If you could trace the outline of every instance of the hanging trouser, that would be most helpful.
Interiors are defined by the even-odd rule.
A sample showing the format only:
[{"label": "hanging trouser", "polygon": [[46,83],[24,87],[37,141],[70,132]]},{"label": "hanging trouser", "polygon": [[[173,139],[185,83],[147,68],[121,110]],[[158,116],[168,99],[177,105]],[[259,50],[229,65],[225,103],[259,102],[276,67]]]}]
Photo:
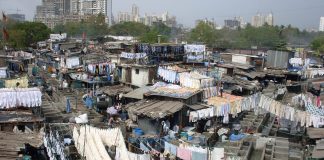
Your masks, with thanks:
[{"label": "hanging trouser", "polygon": [[71,111],[71,107],[69,98],[67,98],[66,101],[66,113],[70,113]]}]

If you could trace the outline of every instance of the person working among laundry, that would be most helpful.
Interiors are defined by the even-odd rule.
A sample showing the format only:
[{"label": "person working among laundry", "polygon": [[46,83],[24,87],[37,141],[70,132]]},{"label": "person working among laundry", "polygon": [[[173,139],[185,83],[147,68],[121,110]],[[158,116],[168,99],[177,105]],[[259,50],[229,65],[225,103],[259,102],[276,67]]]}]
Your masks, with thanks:
[{"label": "person working among laundry", "polygon": [[92,109],[93,100],[92,99],[92,92],[90,91],[88,91],[88,93],[84,95],[83,96],[82,98],[85,104],[88,109]]},{"label": "person working among laundry", "polygon": [[112,128],[117,127],[120,123],[122,121],[118,114],[114,114],[116,115],[111,116],[108,121],[108,126]]}]

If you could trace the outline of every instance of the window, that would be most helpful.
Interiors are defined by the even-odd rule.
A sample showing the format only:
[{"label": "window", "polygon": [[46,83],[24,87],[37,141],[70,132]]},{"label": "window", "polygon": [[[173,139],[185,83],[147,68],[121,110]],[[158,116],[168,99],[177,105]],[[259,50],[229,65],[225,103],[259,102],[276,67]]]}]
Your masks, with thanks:
[{"label": "window", "polygon": [[136,69],[136,74],[139,74],[139,69]]}]

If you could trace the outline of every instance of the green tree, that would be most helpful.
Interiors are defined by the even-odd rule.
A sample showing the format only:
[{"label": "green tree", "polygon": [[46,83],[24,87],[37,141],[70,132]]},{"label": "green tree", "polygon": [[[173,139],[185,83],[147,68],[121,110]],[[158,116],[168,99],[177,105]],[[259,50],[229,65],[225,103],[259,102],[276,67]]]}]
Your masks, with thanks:
[{"label": "green tree", "polygon": [[134,36],[136,37],[141,36],[149,32],[150,28],[147,26],[141,23],[133,22],[124,22],[122,23],[116,24],[109,28],[109,34],[121,36]]},{"label": "green tree", "polygon": [[10,21],[8,25],[6,25],[9,34],[9,38],[8,43],[13,46],[11,47],[20,48],[24,48],[37,43],[38,41],[42,41],[47,39],[48,38],[51,31],[47,26],[42,23],[36,22],[18,22]]},{"label": "green tree", "polygon": [[167,43],[169,40],[169,35],[165,35],[161,34],[156,30],[150,30],[150,31],[146,33],[140,37],[139,36],[139,41],[142,43],[158,43],[158,37],[160,37],[160,43]]},{"label": "green tree", "polygon": [[140,42],[145,43],[157,43],[158,41],[158,37],[160,37],[160,42],[163,43],[167,43],[169,40],[171,36],[171,28],[160,22],[156,23],[154,23],[150,28],[148,32],[145,33],[139,37]]},{"label": "green tree", "polygon": [[324,36],[318,36],[320,37],[316,37],[311,43],[311,47],[316,53],[317,54],[319,55],[324,54]]},{"label": "green tree", "polygon": [[9,40],[9,44],[13,47],[17,49],[22,49],[28,47],[27,37],[27,33],[23,30],[10,30],[9,33],[10,36],[8,42]]},{"label": "green tree", "polygon": [[63,32],[61,33],[66,33],[69,35],[67,36],[79,37],[77,36],[81,37],[83,34],[84,33],[88,36],[86,37],[94,38],[100,36],[102,36],[108,33],[108,26],[105,22],[105,17],[104,15],[100,13],[100,14],[92,16],[89,18],[85,20],[81,20],[80,22],[69,22],[65,24],[59,24],[54,27],[53,32],[56,33]]},{"label": "green tree", "polygon": [[191,43],[196,43],[194,42],[203,43],[207,45],[207,46],[212,47],[216,45],[218,38],[219,40],[219,36],[216,32],[215,28],[209,24],[202,22],[201,22],[194,28],[193,28],[189,34],[189,40],[187,40]]}]

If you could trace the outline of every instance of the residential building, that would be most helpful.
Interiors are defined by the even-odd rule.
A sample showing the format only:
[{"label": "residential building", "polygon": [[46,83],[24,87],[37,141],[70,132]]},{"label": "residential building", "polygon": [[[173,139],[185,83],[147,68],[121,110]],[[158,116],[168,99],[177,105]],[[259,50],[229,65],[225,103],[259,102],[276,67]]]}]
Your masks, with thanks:
[{"label": "residential building", "polygon": [[234,29],[238,29],[241,25],[241,24],[240,20],[235,17],[234,19],[230,19],[224,20],[224,26],[225,28]]},{"label": "residential building", "polygon": [[198,25],[200,23],[204,23],[210,25],[212,27],[213,27],[217,26],[215,21],[213,20],[215,19],[208,20],[210,19],[204,18],[206,19],[200,19],[195,21],[195,24]]},{"label": "residential building", "polygon": [[252,20],[251,25],[255,27],[260,27],[264,24],[264,20],[263,16],[259,13],[258,14],[252,17]]},{"label": "residential building", "polygon": [[131,15],[127,12],[119,12],[118,15],[118,23],[125,22],[127,22],[131,21]]},{"label": "residential building", "polygon": [[71,2],[70,6],[71,12],[70,13],[75,15],[80,13],[81,11],[81,4],[80,0],[71,0]]},{"label": "residential building", "polygon": [[320,31],[324,32],[324,17],[320,17],[320,21],[319,30]]},{"label": "residential building", "polygon": [[270,13],[266,16],[265,17],[265,23],[266,23],[271,26],[275,25],[274,24],[273,14],[271,13]]},{"label": "residential building", "polygon": [[138,22],[139,20],[140,15],[139,14],[139,7],[137,5],[133,4],[132,7],[132,21]]},{"label": "residential building", "polygon": [[132,7],[131,12],[119,12],[118,14],[117,21],[118,23],[128,21],[143,23],[144,24],[150,26],[155,23],[162,23],[168,26],[169,27],[174,27],[177,25],[175,16],[171,16],[168,12],[165,12],[161,15],[151,14],[147,14],[147,12],[144,16],[140,16],[139,8],[137,5],[133,4]]},{"label": "residential building", "polygon": [[254,16],[253,15],[251,25],[255,27],[260,27],[266,24],[270,25],[271,26],[275,25],[274,24],[274,18],[272,13],[267,14],[269,15],[264,15],[260,13],[256,13],[258,14]]},{"label": "residential building", "polygon": [[240,22],[240,26],[241,28],[245,28],[247,24],[244,20],[244,18],[240,16],[238,17],[233,18],[237,20]]},{"label": "residential building", "polygon": [[34,17],[34,21],[38,21],[43,23],[47,25],[48,27],[53,28],[58,24],[63,23],[76,21],[80,21],[81,19],[85,19],[91,16],[92,15],[96,15],[100,13],[104,14],[106,17],[106,21],[108,24],[109,20],[109,19],[107,15],[109,14],[108,9],[111,11],[112,10],[108,8],[108,0],[42,0],[42,4],[36,7],[36,13]]},{"label": "residential building", "polygon": [[18,14],[10,14],[6,15],[10,18],[8,19],[11,19],[15,21],[19,21],[20,22],[25,21],[25,15],[24,14],[20,14],[16,13]]},{"label": "residential building", "polygon": [[114,23],[114,21],[112,20],[114,20],[112,12],[112,0],[107,0],[107,21],[106,22],[110,25],[108,26],[112,26]]},{"label": "residential building", "polygon": [[150,16],[146,14],[145,15],[144,20],[144,24],[150,26],[152,25],[152,16]]},{"label": "residential building", "polygon": [[84,15],[95,15],[101,13],[105,15],[107,14],[107,0],[81,0],[81,13],[79,14]]}]

